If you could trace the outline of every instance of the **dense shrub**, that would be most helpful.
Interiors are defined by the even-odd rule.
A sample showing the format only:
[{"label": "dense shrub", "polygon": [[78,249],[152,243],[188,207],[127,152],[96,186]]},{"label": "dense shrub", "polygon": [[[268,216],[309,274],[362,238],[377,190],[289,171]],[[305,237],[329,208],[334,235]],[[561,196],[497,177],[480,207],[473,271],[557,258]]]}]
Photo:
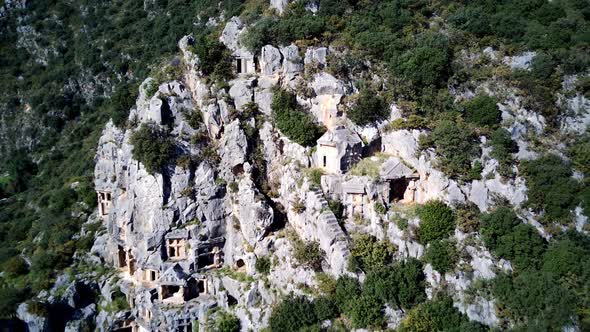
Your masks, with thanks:
[{"label": "dense shrub", "polygon": [[458,327],[462,327],[468,320],[453,306],[453,302],[451,298],[447,296],[442,296],[434,300],[426,302],[409,311],[407,315],[402,321],[399,330],[403,332],[419,332],[442,331],[463,331]]},{"label": "dense shrub", "polygon": [[164,166],[168,163],[170,158],[174,151],[174,145],[172,141],[164,130],[154,124],[148,124],[144,123],[131,137],[130,143],[133,145],[133,158],[141,162],[149,173],[157,173],[161,172]]},{"label": "dense shrub", "polygon": [[232,79],[233,74],[233,69],[231,53],[225,46],[225,45],[207,35],[200,34],[194,37],[194,42],[189,48],[199,57],[199,68],[204,75],[209,76],[215,81],[220,81]]},{"label": "dense shrub", "polygon": [[358,280],[351,277],[346,276],[342,276],[337,280],[335,289],[334,298],[336,304],[340,312],[350,312],[354,303],[356,299],[361,293],[361,289]]},{"label": "dense shrub", "polygon": [[571,212],[576,206],[578,201],[576,195],[578,191],[579,185],[576,180],[571,177],[572,173],[570,166],[565,163],[560,157],[551,154],[543,156],[535,160],[522,162],[522,172],[526,179],[527,183],[527,187],[528,205],[537,211],[544,210],[549,221],[560,221],[567,224],[571,219]]},{"label": "dense shrub", "polygon": [[386,265],[391,261],[394,250],[393,245],[385,241],[380,241],[372,235],[366,234],[358,234],[353,237],[353,243],[351,249],[351,253],[358,263],[360,269],[367,271],[372,269],[384,267]]},{"label": "dense shrub", "polygon": [[352,306],[351,310],[348,314],[351,319],[353,326],[359,328],[374,326],[377,327],[381,326],[384,322],[384,316],[382,312],[382,306],[375,298],[362,295],[361,297],[355,299]]},{"label": "dense shrub", "polygon": [[588,177],[590,174],[590,133],[587,132],[584,136],[576,140],[573,144],[568,151],[572,161],[572,166],[577,170],[583,173]]},{"label": "dense shrub", "polygon": [[478,95],[464,104],[465,110],[465,119],[469,122],[481,126],[486,126],[490,127],[498,125],[501,120],[501,112],[498,107],[496,98],[485,95]]},{"label": "dense shrub", "polygon": [[296,100],[295,95],[284,90],[275,89],[271,106],[272,110],[272,116],[275,124],[280,131],[286,136],[293,141],[304,146],[310,146],[315,145],[317,140],[323,133],[324,129],[316,124],[311,115],[303,110]]},{"label": "dense shrub", "polygon": [[256,271],[264,275],[268,275],[270,273],[271,267],[271,260],[269,257],[263,256],[265,257],[258,257],[255,264]]},{"label": "dense shrub", "polygon": [[574,275],[583,280],[590,281],[590,275],[587,274],[590,268],[590,238],[586,235],[581,234],[573,230],[571,230],[566,233],[559,236],[555,239],[551,241],[543,257],[543,261],[542,270],[553,274],[560,278],[564,278],[568,276]]},{"label": "dense shrub", "polygon": [[456,207],[456,211],[457,227],[463,232],[467,233],[474,232],[479,230],[480,218],[480,213],[479,208],[473,202],[468,202],[464,204],[458,204]]},{"label": "dense shrub", "polygon": [[290,296],[286,298],[278,305],[274,308],[269,319],[269,327],[271,331],[283,332],[284,331],[297,331],[303,327],[312,325],[317,322],[317,318],[315,314],[314,307],[312,303],[304,297],[296,297]]},{"label": "dense shrub", "polygon": [[555,70],[556,64],[551,55],[544,53],[540,53],[535,56],[531,64],[531,70],[533,75],[538,79],[545,80],[549,78]]},{"label": "dense shrub", "polygon": [[571,317],[576,302],[573,294],[569,291],[561,286],[551,274],[537,271],[524,271],[512,277],[502,274],[495,278],[492,288],[493,296],[506,308],[508,316],[526,325],[532,323],[536,320],[544,322],[542,325],[548,325],[549,330],[559,330],[567,323],[571,321]]},{"label": "dense shrub", "polygon": [[376,122],[384,119],[390,114],[387,106],[381,97],[374,91],[367,89],[362,89],[355,104],[351,109],[347,111],[347,117],[356,124],[362,126]]},{"label": "dense shrub", "polygon": [[518,152],[518,146],[515,141],[512,140],[510,133],[506,129],[502,128],[497,128],[491,135],[490,146],[491,144],[492,150],[490,156],[497,160],[500,165],[499,169],[499,173],[504,176],[509,176],[513,173],[511,168],[514,160],[512,154]]},{"label": "dense shrub", "polygon": [[433,268],[443,274],[452,270],[454,267],[458,258],[458,253],[454,242],[447,240],[432,241],[426,250],[424,257],[425,261],[431,264]]},{"label": "dense shrub", "polygon": [[477,137],[469,127],[459,122],[455,122],[447,120],[443,120],[436,124],[434,130],[427,136],[421,136],[420,141],[421,148],[434,147],[438,155],[437,166],[450,177],[455,178],[465,177],[472,167],[472,160],[479,157],[480,153],[479,144]]},{"label": "dense shrub", "polygon": [[240,332],[240,320],[233,314],[222,312],[218,317],[215,323],[215,331],[220,332]]},{"label": "dense shrub", "polygon": [[311,268],[315,270],[321,270],[322,263],[325,257],[325,253],[320,247],[319,243],[311,241],[309,242],[304,242],[299,240],[294,243],[294,249],[293,256],[298,263],[307,267]]},{"label": "dense shrub", "polygon": [[11,318],[15,315],[18,304],[24,300],[27,295],[25,291],[9,286],[5,286],[0,288],[0,318]]},{"label": "dense shrub", "polygon": [[313,301],[314,311],[318,321],[323,321],[327,319],[330,319],[338,315],[338,308],[335,303],[332,299],[324,296],[322,296],[317,298]]},{"label": "dense shrub", "polygon": [[538,266],[545,247],[544,240],[532,226],[525,224],[519,220],[515,213],[511,209],[504,207],[500,207],[489,213],[481,215],[481,231],[482,237],[486,245],[496,256],[505,258],[511,261],[517,269],[524,269]]},{"label": "dense shrub", "polygon": [[421,88],[431,86],[438,86],[445,81],[449,74],[451,57],[448,45],[448,38],[443,35],[428,32],[418,38],[416,47],[411,48],[402,54],[399,59],[397,65],[394,69],[402,76],[411,82],[416,87]]},{"label": "dense shrub", "polygon": [[447,205],[440,201],[429,201],[424,205],[419,207],[417,211],[420,218],[420,226],[418,233],[421,242],[425,244],[430,243],[431,241],[443,239],[451,235],[455,227],[455,216],[452,210]]},{"label": "dense shrub", "polygon": [[426,299],[425,288],[425,277],[422,269],[422,265],[417,259],[408,259],[383,268],[372,270],[367,274],[363,287],[363,295],[379,300],[381,305],[388,303],[392,306],[400,308],[408,309],[422,302]]},{"label": "dense shrub", "polygon": [[3,267],[3,271],[10,274],[15,275],[22,275],[27,273],[29,269],[27,264],[26,262],[22,257],[18,256],[14,256],[5,263],[4,263]]}]

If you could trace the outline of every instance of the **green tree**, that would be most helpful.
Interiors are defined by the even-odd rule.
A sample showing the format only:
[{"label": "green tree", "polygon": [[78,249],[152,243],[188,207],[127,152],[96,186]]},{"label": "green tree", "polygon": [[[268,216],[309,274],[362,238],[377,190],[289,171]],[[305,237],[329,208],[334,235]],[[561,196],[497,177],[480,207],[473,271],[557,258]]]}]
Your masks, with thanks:
[{"label": "green tree", "polygon": [[17,306],[26,298],[26,292],[20,289],[15,288],[10,286],[0,287],[0,317],[7,319],[13,318],[16,313]]},{"label": "green tree", "polygon": [[407,315],[401,323],[399,330],[403,332],[409,331],[414,332],[447,331],[454,331],[458,327],[466,320],[457,309],[453,306],[453,302],[451,298],[447,296],[442,296],[434,300],[426,302],[409,311]]},{"label": "green tree", "polygon": [[416,47],[408,50],[401,55],[397,63],[395,70],[403,77],[408,80],[416,87],[421,88],[432,86],[442,86],[449,74],[451,57],[448,45],[448,40],[446,36],[428,32],[418,38]]},{"label": "green tree", "polygon": [[469,122],[481,126],[493,127],[499,124],[501,120],[501,112],[498,107],[496,98],[486,95],[478,95],[464,104],[465,110],[465,119]]},{"label": "green tree", "polygon": [[368,271],[372,269],[383,267],[391,261],[394,248],[392,244],[384,241],[380,241],[372,235],[362,233],[364,234],[356,234],[353,238],[353,243],[351,249],[351,253],[358,263],[360,268],[365,271]]},{"label": "green tree", "polygon": [[456,248],[455,243],[449,240],[440,240],[431,242],[427,249],[425,253],[424,258],[427,262],[431,264],[434,269],[442,273],[451,271],[454,267],[457,261],[458,257],[458,253]]},{"label": "green tree", "polygon": [[380,327],[384,322],[384,316],[382,312],[382,305],[375,298],[362,295],[360,298],[356,298],[353,302],[351,310],[348,314],[351,319],[353,326],[358,328],[369,327]]},{"label": "green tree", "polygon": [[499,162],[500,165],[499,172],[501,175],[508,176],[512,174],[512,164],[514,160],[512,154],[518,152],[518,146],[515,141],[512,140],[510,133],[506,129],[502,128],[497,128],[491,135],[490,144],[492,148],[490,155]]},{"label": "green tree", "polygon": [[132,134],[130,142],[133,146],[133,158],[139,161],[145,166],[147,171],[152,174],[162,172],[163,167],[168,163],[170,158],[174,152],[174,144],[172,140],[163,129],[156,125],[151,123],[145,123],[140,126],[140,128]]},{"label": "green tree", "polygon": [[511,318],[520,321],[524,321],[524,324],[532,323],[536,320],[542,321],[549,325],[549,330],[559,330],[566,324],[571,321],[574,307],[576,300],[572,293],[559,284],[552,274],[530,270],[522,272],[515,276],[510,276],[502,274],[496,277],[492,286],[492,292],[494,296],[508,311]]},{"label": "green tree", "polygon": [[398,262],[390,266],[378,269],[372,270],[367,274],[363,286],[363,295],[379,300],[381,304],[388,303],[399,308],[408,309],[426,300],[425,287],[425,278],[422,264],[417,260],[412,258],[405,261]]},{"label": "green tree", "polygon": [[313,300],[314,311],[318,321],[322,321],[336,317],[338,314],[338,308],[335,303],[334,300],[325,296],[320,296]]},{"label": "green tree", "polygon": [[531,64],[531,70],[534,77],[541,80],[548,80],[555,70],[556,64],[551,55],[544,53],[540,53],[535,56]]},{"label": "green tree", "polygon": [[18,256],[14,256],[5,263],[4,263],[3,267],[3,271],[15,276],[27,274],[29,269],[27,264],[26,262],[22,257]]},{"label": "green tree", "polygon": [[340,311],[345,313],[350,312],[354,301],[361,294],[361,290],[360,285],[357,279],[347,276],[341,276],[337,281],[334,296],[335,301]]},{"label": "green tree", "polygon": [[271,105],[272,111],[272,116],[275,124],[280,131],[286,136],[293,141],[304,146],[310,146],[315,145],[317,140],[323,133],[324,129],[316,124],[314,120],[309,113],[305,112],[297,102],[294,94],[281,89],[275,89]]},{"label": "green tree", "polygon": [[382,98],[374,91],[367,89],[362,89],[355,104],[347,113],[347,117],[356,124],[362,126],[376,122],[385,119],[389,114],[388,108]]},{"label": "green tree", "polygon": [[446,120],[442,120],[435,125],[433,131],[427,136],[421,136],[420,141],[421,148],[435,147],[435,151],[438,155],[437,165],[444,173],[453,178],[461,178],[466,176],[472,167],[472,161],[480,156],[479,141],[471,128],[460,122]]},{"label": "green tree", "polygon": [[511,209],[504,207],[500,207],[489,213],[481,215],[481,231],[482,237],[487,247],[496,255],[507,259],[513,262],[518,269],[524,269],[538,266],[545,248],[545,241],[532,226],[522,223]]},{"label": "green tree", "polygon": [[304,242],[299,240],[295,243],[293,256],[299,264],[306,266],[313,269],[317,271],[321,270],[321,266],[323,261],[325,257],[325,253],[320,247],[319,243],[314,241]]},{"label": "green tree", "polygon": [[435,240],[439,240],[448,237],[453,231],[455,227],[455,216],[452,210],[444,203],[440,201],[429,201],[424,205],[419,207],[417,211],[420,218],[420,227],[418,231],[418,235],[422,243],[427,244]]},{"label": "green tree", "polygon": [[297,331],[303,327],[313,325],[318,321],[315,313],[313,304],[304,297],[297,297],[289,296],[274,308],[269,319],[269,327],[271,331],[283,332],[284,331]]},{"label": "green tree", "polygon": [[577,181],[571,177],[572,173],[571,167],[564,162],[558,155],[548,154],[537,159],[523,162],[521,168],[527,182],[527,187],[528,205],[538,211],[544,210],[548,221],[560,221],[563,223],[567,223],[571,221],[571,211],[574,209],[578,202],[577,196],[579,185]]},{"label": "green tree", "polygon": [[222,312],[218,317],[215,323],[215,328],[216,332],[240,332],[240,322],[238,318],[233,314]]}]

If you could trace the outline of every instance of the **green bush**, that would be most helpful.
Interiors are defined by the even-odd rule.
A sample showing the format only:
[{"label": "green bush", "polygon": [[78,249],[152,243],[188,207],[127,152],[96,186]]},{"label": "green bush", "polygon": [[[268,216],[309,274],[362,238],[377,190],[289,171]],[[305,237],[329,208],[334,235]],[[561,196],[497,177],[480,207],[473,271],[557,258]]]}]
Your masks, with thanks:
[{"label": "green bush", "polygon": [[0,317],[6,319],[13,318],[16,313],[17,306],[25,299],[27,294],[24,290],[19,289],[9,286],[4,286],[0,288]]},{"label": "green bush", "polygon": [[270,258],[265,256],[266,257],[258,257],[255,264],[256,271],[264,275],[268,275],[270,273],[271,267],[271,260]]},{"label": "green bush", "polygon": [[447,240],[440,240],[429,243],[430,244],[426,250],[424,257],[425,261],[431,264],[433,268],[443,274],[450,271],[454,268],[458,258],[458,253],[454,242]]},{"label": "green bush", "polygon": [[404,332],[455,331],[466,331],[462,328],[471,328],[467,318],[460,313],[453,305],[453,300],[449,297],[445,295],[422,304],[408,312],[407,316],[402,320],[399,331]]},{"label": "green bush", "polygon": [[3,271],[10,274],[15,276],[27,274],[29,270],[28,265],[24,259],[22,257],[18,256],[14,256],[6,262],[4,263],[3,267]]},{"label": "green bush", "polygon": [[336,304],[340,312],[346,313],[351,311],[355,301],[357,297],[361,295],[361,290],[360,285],[357,279],[347,276],[342,276],[337,280],[335,289],[334,298]]},{"label": "green bush", "polygon": [[233,314],[222,312],[218,317],[215,323],[215,332],[240,332],[240,322],[238,318]]},{"label": "green bush", "polygon": [[294,251],[293,256],[298,263],[307,267],[313,269],[317,271],[321,270],[322,264],[325,257],[325,253],[320,247],[319,243],[311,241],[309,242],[304,242],[300,240],[294,242]]},{"label": "green bush", "polygon": [[330,200],[332,199],[328,200],[328,206],[338,220],[342,219],[344,212],[344,206],[340,201],[336,200]]},{"label": "green bush", "polygon": [[132,134],[130,142],[133,146],[133,158],[139,161],[145,166],[147,171],[152,174],[162,172],[163,167],[168,163],[170,158],[174,152],[174,144],[171,138],[169,138],[166,132],[158,126],[154,124],[149,124],[143,123],[139,129]]},{"label": "green bush", "polygon": [[387,212],[387,208],[380,202],[375,202],[374,207],[375,212],[379,214],[380,215],[385,215]]},{"label": "green bush", "polygon": [[203,121],[203,118],[201,113],[199,109],[195,107],[195,109],[193,110],[183,110],[182,114],[185,121],[194,129],[198,129],[201,125]]},{"label": "green bush", "polygon": [[313,304],[314,308],[314,312],[319,322],[335,317],[339,314],[338,312],[338,308],[335,303],[332,299],[324,296],[321,296],[314,299]]},{"label": "green bush", "polygon": [[296,102],[295,95],[284,90],[275,89],[271,105],[272,111],[272,117],[275,124],[282,134],[283,134],[293,141],[304,146],[310,146],[315,145],[317,140],[323,133],[324,129],[315,123],[311,115],[303,110],[300,105]]},{"label": "green bush", "polygon": [[356,124],[362,126],[376,122],[384,119],[390,114],[387,106],[381,97],[374,91],[362,89],[355,104],[351,109],[347,111],[347,117]]},{"label": "green bush", "polygon": [[380,241],[372,235],[363,233],[364,234],[357,234],[353,237],[353,241],[351,249],[351,254],[357,261],[361,269],[368,272],[369,270],[383,267],[389,263],[392,259],[393,254],[395,250],[392,244],[384,241]]},{"label": "green bush", "polygon": [[380,327],[385,321],[384,315],[382,312],[382,306],[375,298],[362,295],[360,297],[355,299],[353,302],[351,310],[348,314],[354,327],[360,328],[373,327]]},{"label": "green bush", "polygon": [[587,176],[590,176],[590,132],[587,132],[585,135],[575,141],[568,151],[570,157],[572,161],[572,166],[577,170],[583,173]]},{"label": "green bush", "polygon": [[491,144],[492,149],[490,156],[498,161],[500,166],[499,169],[499,173],[504,176],[510,176],[513,174],[512,170],[512,166],[514,159],[512,154],[518,152],[518,146],[515,141],[512,140],[510,133],[506,129],[502,128],[497,128],[491,135],[490,146]]},{"label": "green bush", "polygon": [[541,80],[545,80],[550,78],[554,71],[556,66],[556,63],[551,55],[544,53],[536,54],[532,61],[531,66],[531,71],[534,77]]},{"label": "green bush", "polygon": [[577,196],[579,185],[577,181],[571,177],[572,173],[571,167],[564,162],[559,156],[550,154],[541,157],[535,160],[527,161],[523,162],[521,169],[526,181],[527,187],[528,205],[537,211],[545,210],[547,221],[559,221],[563,223],[570,223],[572,216],[571,211],[574,209],[578,202]]},{"label": "green bush", "polygon": [[471,169],[472,161],[480,156],[479,140],[471,128],[462,123],[448,120],[443,120],[436,124],[433,131],[427,136],[421,136],[420,141],[420,148],[425,148],[434,147],[436,152],[439,156],[436,164],[444,173],[453,178],[460,178],[465,177]]},{"label": "green bush", "polygon": [[486,245],[496,256],[505,258],[511,261],[517,269],[524,269],[538,266],[545,248],[545,244],[543,239],[534,228],[521,222],[512,210],[506,207],[500,207],[495,210],[481,216],[481,235]]},{"label": "green bush", "polygon": [[383,268],[371,270],[366,276],[363,286],[363,293],[364,295],[378,300],[381,305],[386,303],[399,308],[408,309],[426,300],[425,287],[425,276],[423,272],[422,265],[418,260],[412,258],[405,261],[398,262],[392,265]]},{"label": "green bush", "polygon": [[205,76],[210,76],[215,81],[225,81],[231,79],[233,76],[233,66],[231,53],[225,46],[217,40],[202,34],[200,34],[194,37],[194,42],[190,47],[191,51],[199,57],[199,68]]},{"label": "green bush", "polygon": [[419,239],[423,244],[427,244],[432,241],[444,239],[450,235],[455,228],[455,216],[452,210],[447,205],[440,201],[430,201],[417,209],[418,216],[420,217],[420,226],[418,232]]},{"label": "green bush", "polygon": [[469,122],[484,127],[493,127],[499,124],[501,120],[501,112],[497,105],[497,99],[491,96],[483,95],[478,95],[464,104],[465,110],[465,119]]},{"label": "green bush", "polygon": [[480,218],[480,213],[479,208],[473,202],[468,202],[464,204],[460,204],[456,206],[456,212],[457,226],[462,232],[469,233],[474,232],[479,230]]},{"label": "green bush", "polygon": [[400,56],[394,68],[402,77],[411,82],[412,85],[418,88],[423,88],[431,86],[441,86],[446,80],[449,74],[451,56],[448,44],[448,39],[445,35],[427,32],[418,37],[416,47],[409,49]]},{"label": "green bush", "polygon": [[524,271],[512,277],[502,274],[495,278],[492,285],[492,293],[505,309],[509,317],[517,321],[523,322],[523,325],[526,326],[536,321],[540,321],[548,325],[548,330],[559,330],[565,325],[571,322],[571,318],[574,312],[574,306],[576,302],[575,296],[569,291],[561,286],[557,280],[550,274],[536,271]]},{"label": "green bush", "polygon": [[275,331],[279,332],[288,331],[299,331],[301,328],[312,325],[318,322],[314,309],[314,305],[304,297],[297,297],[289,296],[273,309],[269,321],[269,325],[270,331]]}]

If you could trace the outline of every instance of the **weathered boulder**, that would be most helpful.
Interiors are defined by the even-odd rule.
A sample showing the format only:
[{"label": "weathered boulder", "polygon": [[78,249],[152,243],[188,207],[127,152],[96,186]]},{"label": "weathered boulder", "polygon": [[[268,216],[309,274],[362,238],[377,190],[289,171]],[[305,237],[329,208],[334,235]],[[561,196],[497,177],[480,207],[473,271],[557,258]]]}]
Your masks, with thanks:
[{"label": "weathered boulder", "polygon": [[225,133],[220,141],[219,152],[221,163],[220,173],[224,179],[232,179],[233,175],[237,175],[242,171],[238,168],[243,168],[243,164],[246,162],[246,158],[248,146],[247,138],[240,126],[240,121],[236,119],[226,127]]},{"label": "weathered boulder", "polygon": [[241,231],[245,239],[251,246],[255,246],[257,242],[261,240],[266,234],[274,219],[274,213],[271,207],[266,203],[257,197],[258,193],[251,179],[246,177],[240,180],[238,193],[239,201],[236,213],[240,224]]},{"label": "weathered boulder", "polygon": [[250,79],[237,79],[230,82],[231,88],[230,86],[229,93],[230,97],[233,98],[236,107],[239,111],[247,104],[254,100],[253,93],[252,89],[254,80]]},{"label": "weathered boulder", "polygon": [[261,75],[276,75],[281,67],[281,52],[276,48],[270,45],[267,45],[262,48],[260,55],[259,60]]},{"label": "weathered boulder", "polygon": [[276,9],[279,14],[282,14],[287,6],[289,2],[289,0],[270,0],[270,8],[275,9]]},{"label": "weathered boulder", "polygon": [[37,316],[37,315],[29,311],[29,305],[26,303],[21,303],[17,309],[17,317],[27,325],[27,330],[33,332],[41,332],[48,331],[49,325],[48,327],[49,320],[45,317]]},{"label": "weathered boulder", "polygon": [[326,58],[328,53],[328,49],[325,47],[311,47],[306,50],[304,61],[305,65],[314,63],[314,62],[325,66],[326,64]]}]

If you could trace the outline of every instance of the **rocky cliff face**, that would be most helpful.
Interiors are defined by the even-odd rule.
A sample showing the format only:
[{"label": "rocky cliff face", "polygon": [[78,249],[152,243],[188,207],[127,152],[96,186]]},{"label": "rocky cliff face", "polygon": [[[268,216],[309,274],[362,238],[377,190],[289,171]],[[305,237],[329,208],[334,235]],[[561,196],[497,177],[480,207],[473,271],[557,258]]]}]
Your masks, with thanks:
[{"label": "rocky cliff face", "polygon": [[[67,325],[67,330],[77,330],[83,322],[95,320],[97,330],[106,331],[132,327],[140,331],[206,330],[212,319],[224,311],[230,311],[239,317],[242,331],[259,330],[267,326],[271,309],[286,293],[305,294],[305,289],[317,286],[316,271],[295,261],[290,231],[303,241],[317,242],[325,255],[321,269],[334,277],[345,275],[364,277],[348,271],[352,231],[371,234],[394,244],[399,257],[422,257],[425,248],[406,231],[387,221],[400,216],[407,219],[412,228],[421,222],[403,207],[438,199],[450,204],[473,203],[482,211],[487,211],[499,196],[518,208],[526,199],[526,188],[521,177],[505,180],[497,172],[498,162],[490,156],[485,137],[481,136],[481,180],[459,182],[449,178],[433,166],[436,158],[433,151],[419,151],[418,141],[424,130],[387,130],[384,123],[362,128],[352,124],[340,113],[345,99],[356,94],[358,88],[321,70],[310,74],[304,67],[316,64],[325,66],[327,55],[335,51],[325,47],[309,48],[303,54],[296,45],[281,47],[266,44],[255,56],[242,46],[240,37],[246,28],[239,18],[231,18],[219,38],[235,56],[257,62],[253,72],[240,73],[223,88],[201,73],[199,58],[190,50],[195,41],[189,35],[179,41],[182,59],[183,80],[162,82],[153,92],[154,79],[143,81],[136,104],[130,113],[127,128],[118,128],[111,121],[104,129],[96,152],[95,187],[99,197],[98,217],[106,230],[96,240],[87,261],[116,268],[116,273],[97,278],[96,292],[101,294],[100,309],[70,302],[75,314]],[[290,141],[271,122],[273,88],[293,89],[303,87],[313,93],[297,96],[297,101],[330,131],[345,124],[360,143],[364,159],[379,170],[377,176],[350,172],[323,175],[319,184],[309,169],[324,169],[320,145],[317,151]],[[459,263],[470,266],[470,272],[458,271],[441,274],[426,265],[429,297],[443,286],[452,290],[456,306],[471,319],[493,326],[499,323],[492,300],[481,297],[467,299],[466,291],[475,279],[492,279],[498,271],[511,268],[509,262],[495,260],[478,239],[456,229],[453,239],[469,254]],[[174,145],[173,159],[159,173],[149,173],[144,164],[134,159],[131,137],[143,124],[149,124],[166,130]],[[517,98],[509,99],[499,108],[511,134],[520,144],[520,159],[530,158],[524,138],[527,134],[541,132],[545,126],[543,117],[529,114]],[[397,210],[378,211],[376,203],[389,205],[392,200],[391,185],[397,171],[384,166],[397,162],[404,165],[406,183]],[[45,330],[47,323],[22,305],[18,314],[32,330]],[[328,201],[342,201],[345,211],[343,220],[338,220]],[[389,327],[396,327],[404,312],[388,308]],[[574,131],[582,124],[577,120],[565,120],[563,127]],[[201,120],[197,126],[186,117],[187,112],[197,112]],[[521,66],[525,58],[501,59],[511,66]],[[387,123],[399,117],[395,105],[388,105],[392,111]],[[123,298],[128,308],[114,308],[117,298]],[[566,101],[574,108],[587,100],[573,99]],[[272,5],[282,12],[286,2],[273,1]],[[490,94],[499,93],[501,86],[486,87]],[[270,272],[261,268],[263,261],[272,262]],[[75,283],[64,280],[61,286],[72,287]],[[539,227],[532,215],[527,222]],[[182,156],[189,156],[190,162],[179,162]],[[357,215],[362,216],[363,224],[354,221]],[[255,106],[259,113],[248,112]]]}]

